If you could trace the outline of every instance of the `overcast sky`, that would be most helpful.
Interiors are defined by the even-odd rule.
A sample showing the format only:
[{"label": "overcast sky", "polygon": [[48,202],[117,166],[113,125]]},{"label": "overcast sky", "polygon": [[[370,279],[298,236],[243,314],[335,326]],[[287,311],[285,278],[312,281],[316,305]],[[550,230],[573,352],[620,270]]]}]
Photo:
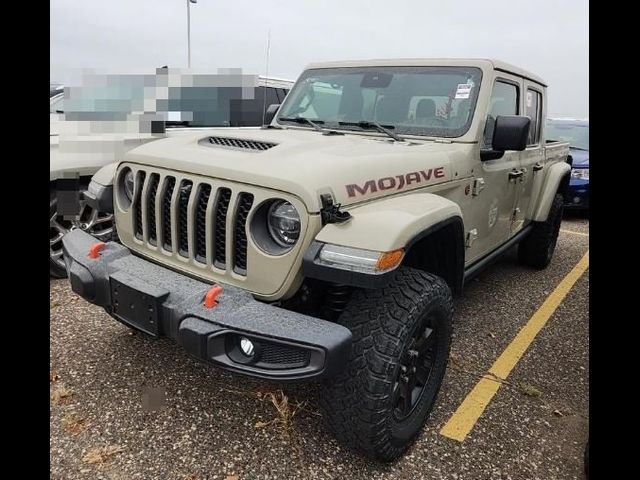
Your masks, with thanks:
[{"label": "overcast sky", "polygon": [[[545,79],[549,85],[549,115],[587,117],[589,112],[588,93],[588,0],[396,0],[392,2],[379,0],[261,0],[247,1],[199,0],[191,8],[192,67],[199,72],[214,72],[219,68],[242,68],[245,74],[265,74],[267,37],[271,29],[269,76],[295,79],[307,63],[329,60],[414,57],[487,57],[500,59],[529,70]],[[50,81],[69,82],[74,68],[101,68],[126,72],[132,69],[187,66],[187,31],[186,0],[51,0]]]}]

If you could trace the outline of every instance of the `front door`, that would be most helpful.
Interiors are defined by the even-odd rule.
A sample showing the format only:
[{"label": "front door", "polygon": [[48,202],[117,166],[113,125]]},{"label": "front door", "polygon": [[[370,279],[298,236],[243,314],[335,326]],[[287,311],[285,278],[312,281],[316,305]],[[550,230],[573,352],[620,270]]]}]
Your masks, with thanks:
[{"label": "front door", "polygon": [[[517,173],[520,169],[520,151],[507,151],[499,158],[481,162],[477,172],[473,189],[473,197],[467,217],[469,221],[465,221],[467,240],[466,263],[469,264],[490,252],[502,244],[513,234],[514,213],[517,206],[519,187]],[[490,150],[496,116],[501,115],[518,115],[521,110],[520,102],[522,87],[522,80],[514,76],[504,74],[494,82],[484,133],[484,150]]]}]

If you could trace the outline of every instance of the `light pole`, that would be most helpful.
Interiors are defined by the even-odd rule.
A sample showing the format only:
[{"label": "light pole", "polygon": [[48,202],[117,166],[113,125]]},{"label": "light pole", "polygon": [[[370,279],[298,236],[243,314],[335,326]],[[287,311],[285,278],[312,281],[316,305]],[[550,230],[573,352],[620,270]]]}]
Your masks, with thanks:
[{"label": "light pole", "polygon": [[188,45],[188,67],[190,70],[191,66],[191,48],[190,27],[190,4],[193,3],[197,3],[197,0],[187,0],[187,23]]}]

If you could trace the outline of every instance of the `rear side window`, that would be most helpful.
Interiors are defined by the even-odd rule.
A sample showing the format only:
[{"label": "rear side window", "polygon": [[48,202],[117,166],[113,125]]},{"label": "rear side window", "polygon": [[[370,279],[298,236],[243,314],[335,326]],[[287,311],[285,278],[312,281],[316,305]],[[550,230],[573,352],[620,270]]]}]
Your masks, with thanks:
[{"label": "rear side window", "polygon": [[531,120],[527,145],[535,145],[539,143],[541,130],[541,117],[542,101],[540,92],[528,88],[526,95],[525,102],[525,113]]},{"label": "rear side window", "polygon": [[278,99],[279,103],[282,103],[286,95],[287,91],[286,89],[278,88],[277,91]]},{"label": "rear side window", "polygon": [[265,107],[265,112],[270,105],[275,104],[279,104],[280,102],[275,88],[267,87],[266,90],[266,95],[267,95]]},{"label": "rear side window", "polygon": [[502,115],[518,115],[519,112],[518,107],[519,89],[517,85],[503,81],[496,81],[493,90],[490,101],[489,110],[484,132],[484,145],[487,149],[491,147],[494,128],[497,116]]}]

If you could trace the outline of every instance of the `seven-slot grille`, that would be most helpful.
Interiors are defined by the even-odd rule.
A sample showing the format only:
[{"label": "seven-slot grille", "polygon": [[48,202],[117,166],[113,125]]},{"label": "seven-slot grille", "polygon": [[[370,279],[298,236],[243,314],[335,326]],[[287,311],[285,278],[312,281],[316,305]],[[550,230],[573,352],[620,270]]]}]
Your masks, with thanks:
[{"label": "seven-slot grille", "polygon": [[[203,264],[211,264],[220,269],[234,271],[241,275],[247,275],[247,242],[246,223],[254,201],[253,193],[239,191],[235,196],[230,188],[203,182],[199,182],[170,175],[162,176],[156,173],[147,174],[139,170],[136,174],[136,188],[132,209],[134,232],[136,238],[154,246],[162,245],[164,249],[185,258],[192,258]],[[228,233],[231,233],[231,242],[228,241]],[[193,238],[189,240],[189,232],[192,232]],[[230,254],[232,265],[228,265],[229,259]],[[235,216],[229,219],[229,215]]]}]

